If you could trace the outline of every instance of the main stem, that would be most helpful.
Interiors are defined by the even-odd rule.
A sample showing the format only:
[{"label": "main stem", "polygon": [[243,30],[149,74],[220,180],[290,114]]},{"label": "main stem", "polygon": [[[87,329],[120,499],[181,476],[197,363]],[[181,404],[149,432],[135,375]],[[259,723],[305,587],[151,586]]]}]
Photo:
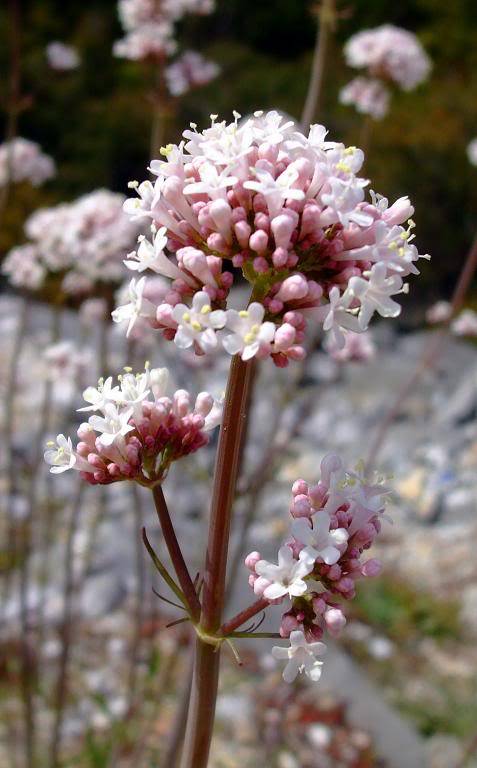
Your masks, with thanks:
[{"label": "main stem", "polygon": [[335,22],[335,0],[322,0],[321,6],[318,17],[318,28],[309,85],[301,120],[302,129],[306,131],[312,123],[318,108],[322,91],[327,52],[331,35]]},{"label": "main stem", "polygon": [[[201,624],[200,628],[203,634],[216,635],[220,627],[224,603],[228,549],[233,506],[246,413],[247,398],[251,380],[253,363],[243,361],[236,355],[232,360],[227,387],[222,425],[220,433],[215,471],[204,579]],[[219,646],[210,644],[198,634],[196,641],[194,673],[190,706],[181,768],[206,768],[214,724],[219,672],[220,653]]]}]

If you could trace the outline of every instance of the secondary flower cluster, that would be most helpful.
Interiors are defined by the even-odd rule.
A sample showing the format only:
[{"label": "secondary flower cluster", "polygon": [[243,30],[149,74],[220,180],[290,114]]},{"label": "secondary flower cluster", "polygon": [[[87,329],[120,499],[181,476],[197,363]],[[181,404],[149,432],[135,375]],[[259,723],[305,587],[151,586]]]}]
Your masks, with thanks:
[{"label": "secondary flower cluster", "polygon": [[347,622],[342,608],[343,602],[354,598],[356,579],[379,574],[380,564],[376,559],[364,560],[364,553],[369,549],[380,530],[385,498],[389,491],[379,482],[367,481],[360,466],[354,471],[345,471],[339,457],[329,454],[321,462],[321,480],[312,487],[303,480],[297,480],[292,487],[293,498],[290,510],[293,519],[290,537],[278,551],[278,565],[262,559],[259,552],[251,552],[244,562],[251,572],[249,582],[256,595],[274,603],[289,599],[291,604],[282,616],[280,635],[291,640],[291,649],[277,648],[272,650],[276,657],[289,659],[284,675],[286,681],[293,680],[298,671],[303,671],[315,680],[319,678],[322,664],[313,657],[323,652],[324,646],[320,641],[326,629],[333,636],[337,636]]},{"label": "secondary flower cluster", "polygon": [[49,66],[53,69],[60,71],[74,70],[80,65],[81,61],[78,52],[73,46],[67,45],[59,41],[53,41],[46,46],[46,54]]},{"label": "secondary flower cluster", "polygon": [[388,110],[390,94],[386,84],[393,84],[407,91],[412,90],[428,77],[431,67],[431,61],[416,36],[407,30],[387,24],[373,29],[363,30],[352,36],[345,45],[344,51],[347,64],[354,68],[367,70],[367,77],[357,77],[341,90],[340,97],[341,103],[354,105],[359,112],[370,115],[376,119],[384,117]]},{"label": "secondary flower cluster", "polygon": [[[184,132],[184,142],[163,149],[165,159],[152,161],[151,170],[157,177],[156,182],[131,183],[139,195],[125,202],[125,210],[134,218],[148,215],[153,221],[153,241],[144,238],[125,264],[139,275],[147,270],[171,279],[170,290],[159,305],[145,299],[146,276],[130,281],[130,301],[113,312],[114,321],[129,320],[128,334],[138,318],[143,318],[182,348],[193,348],[199,355],[216,350],[219,340],[230,354],[240,353],[243,359],[271,356],[279,367],[304,356],[305,328],[310,321],[333,335],[340,346],[344,343],[343,329],[364,332],[375,311],[384,317],[397,317],[401,306],[390,296],[407,291],[402,279],[418,272],[415,263],[419,257],[411,232],[413,208],[406,196],[389,206],[386,199],[371,192],[371,200],[364,199],[367,180],[358,176],[364,157],[362,150],[327,140],[325,127],[313,124],[307,137],[277,112],[259,113],[239,124],[239,114],[230,125],[212,118],[211,127],[199,133],[195,125]],[[228,305],[229,292],[234,280],[234,270],[240,270],[253,291],[250,305],[238,311]]]},{"label": "secondary flower cluster", "polygon": [[165,69],[165,78],[168,89],[171,95],[177,97],[182,96],[192,88],[202,86],[207,84],[217,77],[220,72],[220,68],[216,63],[204,58],[200,53],[191,50],[185,52]]},{"label": "secondary flower cluster", "polygon": [[213,0],[119,0],[118,7],[120,21],[126,33],[125,37],[115,43],[113,50],[114,54],[119,57],[133,60],[154,59],[168,57],[175,53],[177,47],[177,43],[174,38],[174,24],[187,14],[194,14],[205,15],[212,12],[215,4]]},{"label": "secondary flower cluster", "polygon": [[27,181],[36,187],[41,185],[56,174],[55,161],[49,156],[43,153],[40,147],[37,143],[21,137],[17,137],[0,145],[0,188],[10,182],[17,183]]},{"label": "secondary flower cluster", "polygon": [[166,368],[149,370],[147,365],[145,372],[135,375],[128,370],[123,376],[118,377],[118,385],[113,385],[112,377],[98,382],[98,387],[88,387],[83,394],[86,406],[77,410],[81,412],[97,411],[78,430],[79,442],[74,448],[71,439],[60,434],[44,454],[45,461],[50,464],[52,473],[60,473],[72,468],[78,470],[89,484],[108,484],[123,480],[133,480],[145,486],[151,487],[162,482],[172,462],[192,453],[207,444],[209,431],[219,424],[221,417],[221,407],[208,392],[199,393],[192,407],[191,397],[186,390],[178,390],[170,397],[166,396],[169,374]]},{"label": "secondary flower cluster", "polygon": [[26,221],[25,232],[29,242],[10,251],[2,266],[2,271],[9,276],[10,281],[13,285],[33,290],[41,289],[50,275],[55,274],[61,276],[61,290],[72,295],[84,295],[92,291],[98,282],[109,283],[119,282],[124,274],[123,259],[134,243],[140,230],[138,224],[125,215],[122,209],[124,196],[101,189],[83,196],[72,202],[36,211]]}]

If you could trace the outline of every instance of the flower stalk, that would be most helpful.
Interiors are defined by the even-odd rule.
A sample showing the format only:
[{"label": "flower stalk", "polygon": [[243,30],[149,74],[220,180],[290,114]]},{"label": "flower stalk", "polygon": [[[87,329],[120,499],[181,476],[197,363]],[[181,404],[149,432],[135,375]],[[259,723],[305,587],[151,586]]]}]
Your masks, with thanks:
[{"label": "flower stalk", "polygon": [[224,602],[228,548],[232,516],[232,509],[235,493],[246,413],[246,405],[252,374],[253,363],[243,361],[237,354],[232,360],[230,369],[216,461],[204,579],[200,633],[196,640],[194,673],[191,701],[181,768],[206,768],[213,729],[218,682],[220,654],[220,639],[216,647],[207,641],[202,633],[212,636],[217,634],[220,626]]},{"label": "flower stalk", "polygon": [[336,21],[335,0],[323,0],[318,13],[318,28],[310,78],[307,95],[301,119],[301,123],[302,129],[306,131],[313,121],[320,103],[327,55],[330,38],[335,26]]}]

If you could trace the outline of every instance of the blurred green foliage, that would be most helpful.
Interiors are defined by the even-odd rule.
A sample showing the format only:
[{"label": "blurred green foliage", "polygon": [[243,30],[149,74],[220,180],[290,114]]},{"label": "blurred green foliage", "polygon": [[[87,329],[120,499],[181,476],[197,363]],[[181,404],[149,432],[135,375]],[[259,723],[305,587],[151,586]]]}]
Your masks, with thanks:
[{"label": "blurred green foliage", "polygon": [[[365,168],[374,188],[392,198],[409,193],[415,204],[419,250],[433,255],[431,265],[423,264],[423,278],[413,284],[410,300],[416,311],[403,316],[421,318],[426,304],[438,296],[448,296],[477,224],[477,170],[469,165],[465,152],[468,141],[477,134],[477,3],[473,0],[403,0],[398,4],[385,4],[380,0],[337,0],[342,15],[330,55],[322,110],[317,118],[328,126],[333,137],[359,145],[363,118],[337,102],[338,90],[355,74],[346,67],[341,51],[343,43],[356,30],[388,22],[416,31],[435,63],[430,81],[412,94],[395,94],[392,111],[385,120],[373,124],[369,159]],[[2,251],[21,238],[21,223],[26,213],[38,206],[71,198],[99,186],[125,191],[129,178],[144,178],[149,155],[151,108],[149,97],[153,74],[145,65],[113,58],[111,48],[121,33],[114,0],[40,0],[22,1],[23,93],[31,94],[34,103],[20,118],[20,134],[39,142],[58,161],[59,175],[43,190],[17,189],[0,240]],[[306,0],[217,0],[217,11],[211,18],[188,17],[177,29],[181,47],[194,47],[219,62],[223,73],[217,81],[184,97],[168,129],[168,139],[177,140],[182,128],[192,120],[203,125],[211,112],[230,117],[233,108],[244,114],[258,108],[279,108],[299,118],[305,96],[316,27],[313,4]],[[54,72],[47,67],[44,46],[54,38],[77,45],[84,61],[80,69],[70,73]],[[4,105],[8,59],[6,7],[4,3],[0,9],[0,102]]]},{"label": "blurred green foliage", "polygon": [[459,637],[461,630],[459,616],[459,605],[457,601],[442,599],[438,599],[428,592],[420,590],[392,575],[383,574],[379,579],[364,580],[359,586],[353,608],[353,615],[381,631],[398,644],[412,645],[418,638],[430,637],[437,641]]}]

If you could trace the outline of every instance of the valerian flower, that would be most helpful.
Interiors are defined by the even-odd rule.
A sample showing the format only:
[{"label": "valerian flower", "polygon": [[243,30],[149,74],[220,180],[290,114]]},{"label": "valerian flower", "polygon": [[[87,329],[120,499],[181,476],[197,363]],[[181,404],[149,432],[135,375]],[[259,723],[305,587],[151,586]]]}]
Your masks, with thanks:
[{"label": "valerian flower", "polygon": [[[263,561],[258,551],[247,556],[245,563],[250,572],[249,582],[255,593],[272,602],[282,601],[287,597],[292,601],[281,618],[280,636],[292,638],[291,648],[273,651],[277,657],[301,660],[296,666],[287,667],[285,679],[292,680],[300,666],[312,661],[315,641],[320,640],[326,630],[333,636],[339,635],[346,622],[342,604],[355,596],[355,583],[359,578],[375,576],[380,570],[380,563],[372,558],[365,560],[364,556],[380,530],[386,497],[389,492],[381,478],[367,478],[361,464],[351,471],[346,471],[339,457],[331,454],[325,457],[321,464],[321,477],[318,483],[312,486],[300,478],[292,487],[293,498],[290,510],[292,517],[291,536],[280,549],[278,565]],[[302,649],[294,653],[295,646]]]},{"label": "valerian flower", "polygon": [[[244,358],[270,356],[280,368],[305,356],[304,340],[307,327],[318,326],[333,334],[336,344],[343,347],[345,339],[342,329],[359,333],[365,330],[374,312],[395,317],[400,307],[390,296],[407,290],[403,280],[417,271],[415,264],[419,256],[408,227],[402,226],[414,212],[406,197],[393,204],[373,192],[366,200],[367,180],[358,175],[364,159],[363,151],[328,140],[324,126],[311,126],[308,135],[301,133],[295,124],[275,112],[256,112],[252,118],[240,122],[238,113],[232,123],[218,122],[216,116],[202,133],[193,124],[179,145],[169,145],[161,150],[164,159],[153,159],[149,168],[157,177],[155,182],[132,183],[139,196],[125,202],[125,209],[132,217],[147,216],[152,220],[153,241],[142,240],[137,253],[127,260],[133,271],[155,272],[170,280],[170,289],[147,320],[151,327],[162,331],[164,337],[199,354],[215,351],[219,345]],[[230,290],[235,278],[233,268],[240,269],[251,290],[250,306],[231,307]],[[196,316],[196,296],[206,292],[213,324]]]},{"label": "valerian flower", "polygon": [[107,484],[123,480],[133,480],[145,486],[152,487],[162,482],[172,462],[198,450],[208,443],[208,433],[221,422],[221,405],[207,392],[199,393],[193,405],[188,391],[178,390],[170,397],[166,396],[168,377],[167,369],[152,369],[146,368],[145,372],[135,375],[128,369],[125,375],[118,377],[118,385],[114,385],[112,378],[99,382],[97,387],[88,387],[83,394],[88,404],[81,411],[96,411],[78,429],[79,442],[74,447],[70,438],[58,435],[56,444],[49,445],[44,460],[51,465],[51,472],[56,473],[71,469],[77,469],[90,484]]},{"label": "valerian flower", "polygon": [[283,673],[283,678],[286,682],[290,683],[294,681],[298,673],[303,673],[313,681],[317,682],[321,676],[323,662],[316,659],[316,656],[322,656],[326,651],[326,645],[321,642],[307,642],[303,632],[298,630],[290,632],[290,646],[287,648],[275,645],[272,649],[272,654],[276,660],[288,660]]}]

